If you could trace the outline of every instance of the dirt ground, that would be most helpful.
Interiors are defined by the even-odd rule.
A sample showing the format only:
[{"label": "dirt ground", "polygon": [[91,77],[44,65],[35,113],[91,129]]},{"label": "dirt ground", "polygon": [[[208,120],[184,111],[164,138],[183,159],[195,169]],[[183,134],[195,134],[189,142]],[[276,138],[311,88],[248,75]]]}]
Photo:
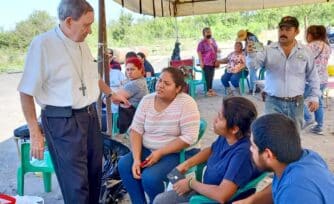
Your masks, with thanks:
[{"label": "dirt ground", "polygon": [[[16,195],[16,172],[19,162],[16,147],[12,137],[13,129],[25,123],[21,110],[18,92],[16,91],[19,80],[21,76],[21,72],[14,74],[1,74],[0,77],[0,132],[0,193],[4,193],[12,195]],[[334,171],[334,157],[333,153],[334,139],[334,102],[332,97],[329,100],[328,106],[325,110],[325,135],[321,136],[312,134],[307,131],[302,131],[302,142],[304,147],[312,149],[320,153],[327,162],[331,170]],[[219,79],[223,71],[219,70],[216,74],[216,79],[214,83],[214,87],[220,96],[214,97],[205,97],[200,93],[196,100],[198,103],[201,113],[201,117],[207,120],[208,124],[208,128],[202,142],[202,146],[210,145],[215,138],[212,128],[212,122],[217,113],[220,108],[222,99],[222,87]],[[59,187],[55,176],[53,175],[52,193],[45,193],[43,187],[42,178],[33,174],[27,174],[25,177],[25,194],[43,197],[46,203],[58,204],[63,203]],[[263,103],[258,99],[247,94],[246,97],[252,100],[257,106],[259,113],[263,114]],[[122,203],[127,203],[130,201],[126,200]]]}]

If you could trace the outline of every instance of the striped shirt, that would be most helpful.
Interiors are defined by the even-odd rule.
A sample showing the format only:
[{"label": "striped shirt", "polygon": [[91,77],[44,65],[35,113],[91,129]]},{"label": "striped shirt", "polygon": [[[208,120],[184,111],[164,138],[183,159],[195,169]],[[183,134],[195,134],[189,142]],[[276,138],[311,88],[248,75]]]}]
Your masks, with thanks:
[{"label": "striped shirt", "polygon": [[200,114],[196,102],[188,95],[184,93],[178,94],[168,107],[159,112],[155,110],[154,105],[156,93],[151,93],[153,94],[146,95],[141,101],[138,107],[130,128],[142,135],[143,139],[143,146],[153,150],[164,147],[177,138],[179,138],[190,145],[196,142],[199,132],[199,124]]}]

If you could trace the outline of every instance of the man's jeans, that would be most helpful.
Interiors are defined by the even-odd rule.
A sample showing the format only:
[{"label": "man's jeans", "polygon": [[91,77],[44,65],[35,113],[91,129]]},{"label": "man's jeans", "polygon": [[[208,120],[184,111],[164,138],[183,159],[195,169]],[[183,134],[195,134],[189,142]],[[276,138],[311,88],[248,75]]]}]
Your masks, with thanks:
[{"label": "man's jeans", "polygon": [[[324,84],[320,84],[320,88],[322,95],[321,93],[321,97],[319,97],[319,108],[314,112],[315,120],[317,123],[317,127],[322,128],[323,126],[324,113],[323,102],[323,92],[326,87],[327,84],[326,83]],[[304,108],[304,119],[307,123],[308,122],[312,121],[312,115],[308,109],[307,105],[305,103]],[[311,91],[309,86],[306,86],[305,88],[305,92],[304,97],[310,93],[310,91]]]},{"label": "man's jeans", "polygon": [[300,130],[302,126],[303,122],[303,113],[304,101],[303,97],[300,97],[300,100],[291,102],[278,99],[267,95],[266,97],[265,104],[265,114],[276,113],[281,113],[291,118],[296,122],[299,129]]}]

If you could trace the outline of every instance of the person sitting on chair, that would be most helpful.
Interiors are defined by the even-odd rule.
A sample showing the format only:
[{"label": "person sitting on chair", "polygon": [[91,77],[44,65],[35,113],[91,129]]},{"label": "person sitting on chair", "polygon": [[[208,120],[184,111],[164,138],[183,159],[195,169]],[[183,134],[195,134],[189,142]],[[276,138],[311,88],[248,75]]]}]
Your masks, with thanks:
[{"label": "person sitting on chair", "polygon": [[231,83],[236,90],[236,93],[232,93],[237,96],[240,92],[239,87],[239,81],[242,75],[242,71],[245,67],[245,58],[242,48],[243,50],[242,43],[240,42],[235,42],[234,49],[234,51],[229,54],[226,58],[219,60],[219,62],[223,64],[227,64],[227,68],[226,71],[221,78],[221,81],[225,88],[226,92],[226,94],[231,95],[232,91],[229,82],[231,82]]},{"label": "person sitting on chair", "polygon": [[[125,86],[121,88],[115,93],[120,96],[127,98],[130,104],[120,104],[119,109],[119,116],[118,125],[121,134],[125,133],[130,125],[137,107],[140,101],[144,96],[148,94],[148,90],[145,78],[143,77],[144,73],[144,68],[142,62],[137,58],[128,58],[126,62],[126,74],[129,79],[124,85]],[[109,86],[105,84],[103,80],[100,80],[99,83],[100,88],[105,95],[108,100],[114,93],[114,92]],[[114,99],[111,101],[114,103],[118,103],[121,101]]]},{"label": "person sitting on chair", "polygon": [[146,56],[143,52],[138,52],[137,55],[137,57],[141,60],[144,65],[145,71],[145,77],[149,77],[154,76],[155,72],[154,73],[154,69],[153,67],[149,61],[147,61]]},{"label": "person sitting on chair", "polygon": [[203,178],[203,182],[198,181],[194,178],[190,177],[177,181],[173,186],[174,190],[165,192],[157,196],[154,202],[156,204],[170,204],[188,202],[193,195],[200,194],[208,197],[220,203],[224,203],[230,200],[232,196],[236,193],[238,189],[246,185],[249,181],[258,176],[260,172],[256,169],[252,161],[250,149],[251,144],[250,139],[250,126],[252,122],[257,116],[257,111],[255,105],[248,99],[241,97],[228,97],[223,100],[222,109],[218,114],[214,121],[213,127],[215,133],[219,135],[215,142],[209,147],[203,149],[203,150],[176,167],[178,171],[184,174],[192,167],[207,161],[207,167]]},{"label": "person sitting on chair", "polygon": [[[167,173],[177,166],[179,162],[180,156],[179,152],[188,147],[196,142],[199,132],[200,114],[196,102],[188,95],[182,92],[182,89],[185,85],[183,74],[180,70],[170,67],[162,70],[160,77],[157,82],[156,88],[156,92],[148,95],[143,98],[138,107],[134,118],[130,128],[130,141],[132,148],[132,152],[120,158],[118,167],[122,181],[129,194],[132,203],[146,203],[145,192],[152,203],[156,195],[165,190],[164,181],[167,181]],[[197,152],[197,149],[186,151],[186,156],[190,156]]]}]

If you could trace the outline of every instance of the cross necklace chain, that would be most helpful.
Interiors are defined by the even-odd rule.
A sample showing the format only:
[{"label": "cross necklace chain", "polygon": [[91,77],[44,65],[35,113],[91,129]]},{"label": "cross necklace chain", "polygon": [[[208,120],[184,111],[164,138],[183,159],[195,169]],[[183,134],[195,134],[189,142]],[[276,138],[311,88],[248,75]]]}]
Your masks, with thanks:
[{"label": "cross necklace chain", "polygon": [[81,46],[79,44],[80,54],[80,65],[78,70],[77,65],[74,60],[68,48],[65,43],[65,42],[61,37],[59,33],[58,34],[57,29],[55,29],[55,32],[57,36],[62,42],[68,55],[70,56],[75,71],[80,80],[81,86],[79,88],[80,91],[82,91],[82,95],[84,96],[86,95],[86,91],[87,87],[85,85],[84,80],[83,63],[83,59]]}]

